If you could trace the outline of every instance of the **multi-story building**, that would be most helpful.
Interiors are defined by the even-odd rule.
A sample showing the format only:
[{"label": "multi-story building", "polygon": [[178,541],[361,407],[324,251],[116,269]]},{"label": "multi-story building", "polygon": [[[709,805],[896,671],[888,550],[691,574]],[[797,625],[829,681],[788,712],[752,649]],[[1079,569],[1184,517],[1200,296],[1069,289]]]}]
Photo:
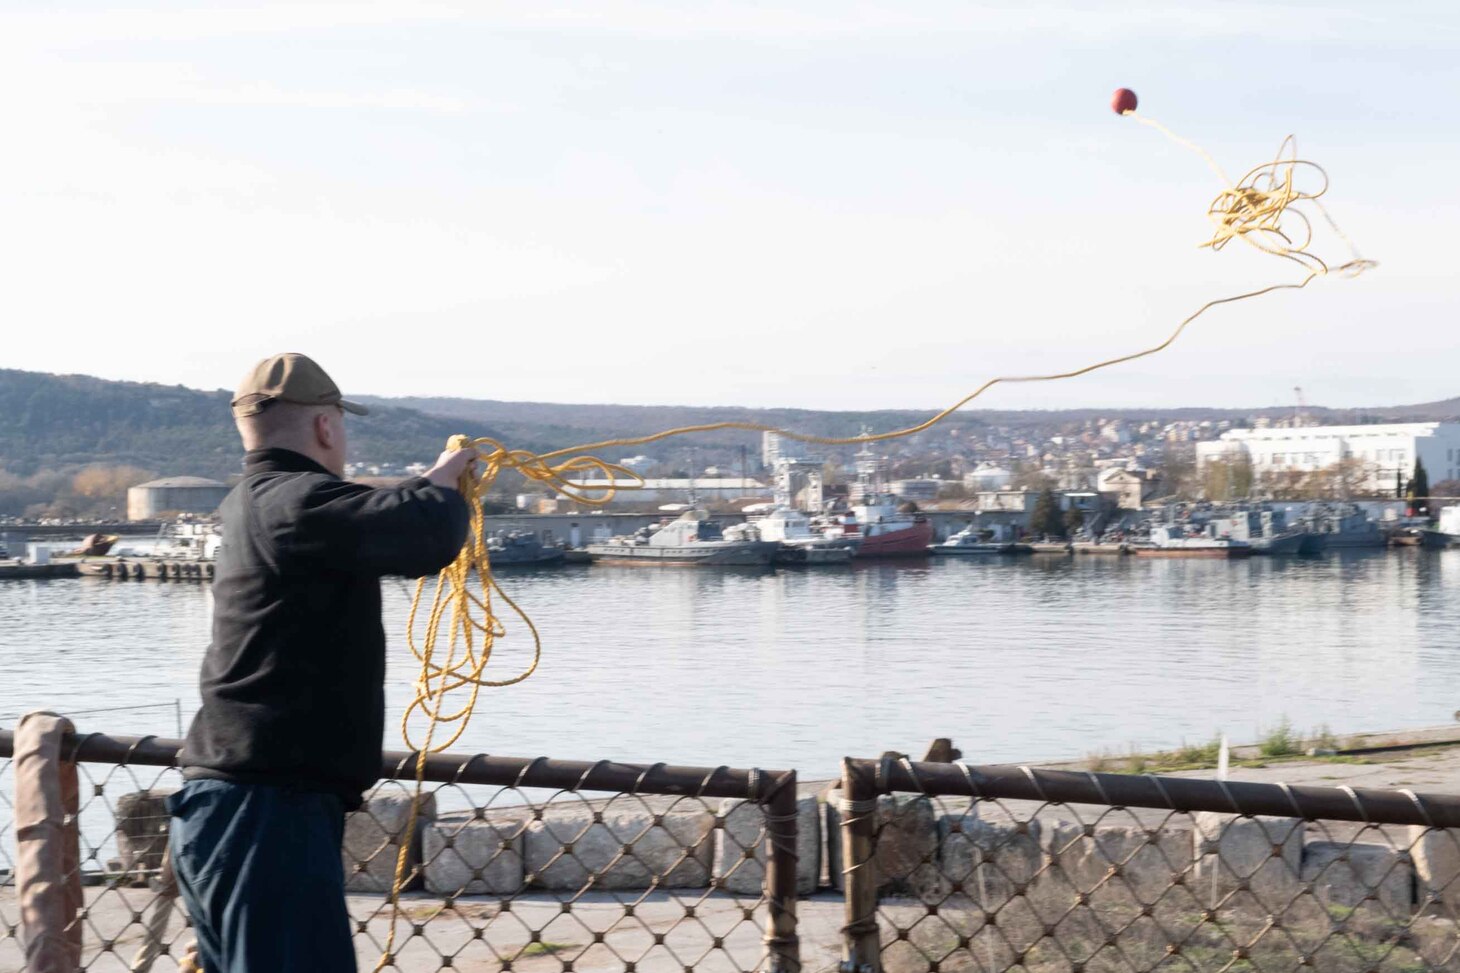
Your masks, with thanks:
[{"label": "multi-story building", "polygon": [[1248,458],[1257,476],[1287,471],[1309,472],[1329,468],[1345,460],[1359,461],[1359,485],[1375,492],[1390,492],[1398,481],[1408,481],[1417,459],[1424,465],[1431,483],[1460,476],[1460,423],[1428,422],[1420,423],[1240,429],[1227,431],[1216,440],[1196,443],[1198,469],[1214,459]]}]

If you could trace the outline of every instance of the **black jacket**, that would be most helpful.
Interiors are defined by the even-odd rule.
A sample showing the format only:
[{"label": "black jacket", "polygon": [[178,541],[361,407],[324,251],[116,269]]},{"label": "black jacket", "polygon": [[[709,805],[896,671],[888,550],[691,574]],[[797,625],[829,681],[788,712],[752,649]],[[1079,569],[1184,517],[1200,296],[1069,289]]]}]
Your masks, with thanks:
[{"label": "black jacket", "polygon": [[202,666],[201,707],[191,726],[180,759],[186,778],[215,778],[338,793],[351,809],[379,776],[383,737],[385,649],[379,578],[384,575],[422,576],[436,572],[453,560],[468,534],[468,506],[459,493],[416,478],[386,490],[340,480],[306,456],[284,449],[250,450],[245,459],[245,478],[220,505],[224,534],[213,581],[213,637]]}]

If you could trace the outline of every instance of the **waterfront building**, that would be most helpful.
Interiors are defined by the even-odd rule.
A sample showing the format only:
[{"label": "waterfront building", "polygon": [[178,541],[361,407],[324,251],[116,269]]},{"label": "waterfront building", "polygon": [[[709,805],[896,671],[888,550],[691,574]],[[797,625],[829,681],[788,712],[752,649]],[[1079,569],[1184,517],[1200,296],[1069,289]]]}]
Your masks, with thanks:
[{"label": "waterfront building", "polygon": [[935,479],[924,479],[917,478],[896,480],[891,483],[891,493],[899,499],[911,501],[918,503],[927,503],[936,500],[943,485],[943,481]]},{"label": "waterfront building", "polygon": [[1370,492],[1392,493],[1398,482],[1408,482],[1417,458],[1424,465],[1431,482],[1455,478],[1460,471],[1460,423],[1428,422],[1342,426],[1273,427],[1227,430],[1217,440],[1196,443],[1196,457],[1199,470],[1213,460],[1249,459],[1255,476],[1288,471],[1310,472],[1326,469],[1348,459],[1360,462],[1356,488]]},{"label": "waterfront building", "polygon": [[692,478],[646,478],[641,489],[631,489],[635,481],[623,479],[617,481],[590,479],[575,482],[582,492],[592,496],[614,484],[620,489],[612,502],[616,505],[649,503],[688,502],[692,493],[701,502],[738,500],[748,498],[770,498],[771,488],[762,481],[747,477],[696,477]]},{"label": "waterfront building", "polygon": [[976,494],[976,510],[981,513],[1010,513],[1027,514],[1032,512],[1038,496],[1036,491],[1024,489],[1012,489],[1010,490],[982,491]]},{"label": "waterfront building", "polygon": [[131,487],[127,492],[127,518],[132,521],[151,520],[174,514],[214,514],[231,488],[220,481],[194,476],[177,476],[151,481]]},{"label": "waterfront building", "polygon": [[1144,501],[1151,495],[1160,481],[1150,478],[1144,471],[1119,468],[1109,468],[1100,471],[1096,481],[1097,492],[1108,499],[1117,509],[1140,510]]}]

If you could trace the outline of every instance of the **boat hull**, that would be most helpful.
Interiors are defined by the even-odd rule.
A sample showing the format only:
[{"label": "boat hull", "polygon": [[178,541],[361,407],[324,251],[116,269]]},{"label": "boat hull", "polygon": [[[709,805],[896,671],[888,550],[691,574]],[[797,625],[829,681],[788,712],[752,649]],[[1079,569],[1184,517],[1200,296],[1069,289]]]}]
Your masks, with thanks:
[{"label": "boat hull", "polygon": [[927,546],[928,553],[939,556],[986,556],[1013,553],[1014,544],[990,544],[974,544],[953,546],[938,544]]},{"label": "boat hull", "polygon": [[928,548],[935,536],[933,525],[927,521],[919,521],[906,528],[862,535],[855,557],[859,559],[924,556],[928,554]]},{"label": "boat hull", "polygon": [[1308,538],[1314,536],[1304,532],[1289,533],[1269,538],[1255,538],[1250,541],[1253,554],[1271,556],[1296,556],[1304,553],[1304,549],[1308,544]]},{"label": "boat hull", "polygon": [[1322,535],[1325,550],[1350,549],[1381,549],[1387,546],[1388,540],[1384,534],[1377,532],[1373,534],[1333,532]]},{"label": "boat hull", "polygon": [[783,543],[776,552],[773,560],[775,564],[793,567],[802,567],[844,565],[851,563],[853,555],[853,548],[849,546],[821,546]]},{"label": "boat hull", "polygon": [[1297,552],[1299,556],[1315,556],[1323,553],[1327,549],[1323,534],[1308,532],[1303,535],[1302,541]]},{"label": "boat hull", "polygon": [[1137,547],[1132,551],[1137,557],[1160,558],[1237,559],[1251,556],[1253,552],[1250,547],[1173,547],[1169,548],[1153,547]]},{"label": "boat hull", "polygon": [[1460,543],[1460,537],[1431,529],[1423,529],[1421,533],[1421,548],[1428,550],[1440,550]]},{"label": "boat hull", "polygon": [[566,563],[566,552],[560,549],[546,548],[536,556],[514,555],[510,553],[489,550],[489,560],[493,569],[510,568],[529,568],[559,566]]},{"label": "boat hull", "polygon": [[723,544],[709,543],[672,546],[595,544],[586,548],[595,563],[653,566],[769,566],[779,546],[779,542],[746,541]]}]

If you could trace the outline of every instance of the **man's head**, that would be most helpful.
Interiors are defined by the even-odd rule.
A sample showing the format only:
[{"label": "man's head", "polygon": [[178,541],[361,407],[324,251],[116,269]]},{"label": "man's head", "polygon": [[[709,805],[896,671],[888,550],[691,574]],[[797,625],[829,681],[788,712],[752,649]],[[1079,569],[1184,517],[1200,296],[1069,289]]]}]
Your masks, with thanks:
[{"label": "man's head", "polygon": [[310,457],[337,475],[343,475],[346,446],[343,412],[367,415],[367,408],[343,399],[338,388],[320,366],[302,354],[286,353],[263,359],[241,381],[232,401],[232,409],[245,449],[286,448]]}]

